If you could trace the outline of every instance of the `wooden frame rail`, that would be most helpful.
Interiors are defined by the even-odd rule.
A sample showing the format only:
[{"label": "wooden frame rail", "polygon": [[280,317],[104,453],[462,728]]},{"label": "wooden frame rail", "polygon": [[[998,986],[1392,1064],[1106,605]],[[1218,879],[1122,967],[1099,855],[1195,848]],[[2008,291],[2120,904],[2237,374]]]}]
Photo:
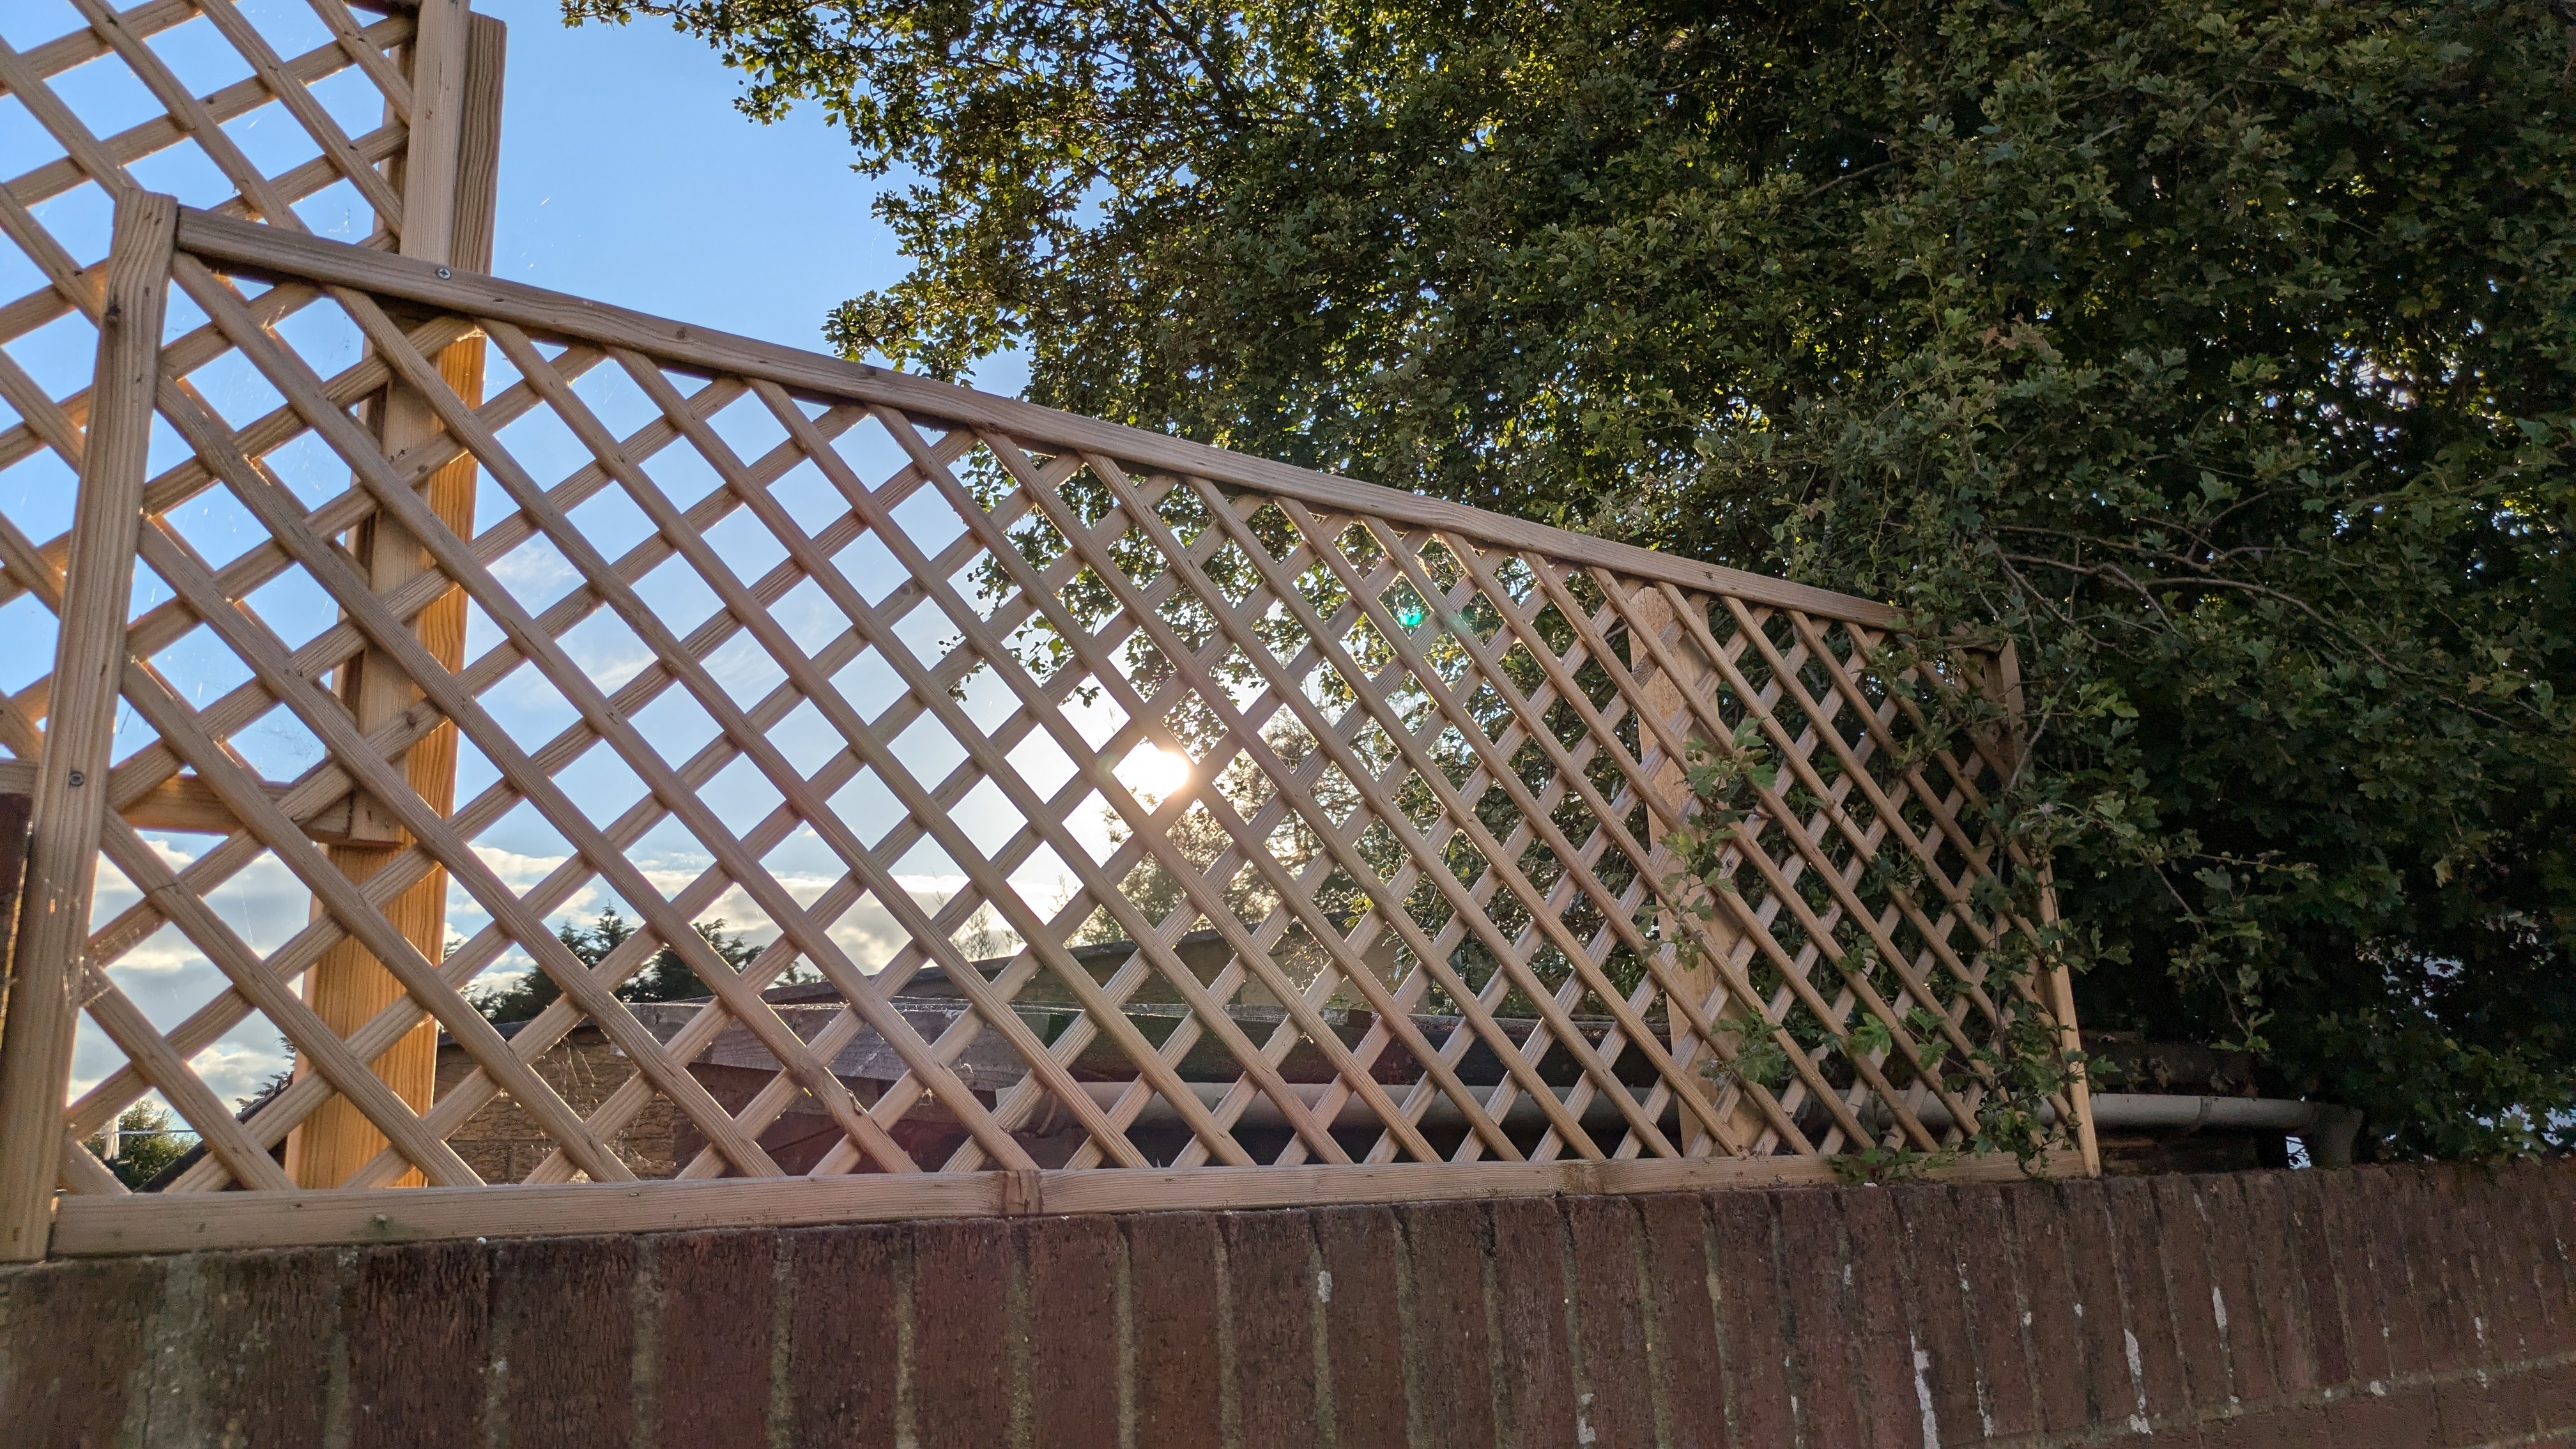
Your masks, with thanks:
[{"label": "wooden frame rail", "polygon": [[[138,723],[84,797],[86,841],[44,797],[70,666],[9,699],[0,738],[37,785],[42,893],[91,903],[80,860],[126,892],[86,939],[31,936],[18,976],[69,981],[96,1061],[52,1130],[31,1120],[0,1137],[0,1158],[60,1164],[52,1245],[64,1253],[744,1221],[1277,1203],[1825,1180],[1851,1167],[1979,1176],[2022,1169],[1989,1141],[2007,1119],[2044,1134],[2032,1167],[2090,1170],[2090,1117],[2080,1075],[2030,1093],[2011,1053],[2075,1038],[2062,982],[2044,970],[2047,895],[1994,814],[2013,767],[2011,661],[1898,648],[1885,606],[1565,532],[202,210],[180,210],[155,267],[205,324],[161,347],[147,403],[189,450],[115,499],[84,480],[81,522],[15,558],[122,556],[161,587],[64,635]],[[203,1150],[138,1195],[73,1144],[154,1093],[203,1136]],[[297,1073],[235,1112],[209,1080],[209,1049],[257,1029],[292,1043]],[[119,964],[150,941],[176,943],[211,969],[197,1000],[146,1009]],[[299,928],[257,939],[230,892],[254,879],[305,904]],[[470,992],[533,972],[553,991],[499,1026]],[[465,799],[405,762],[442,735],[475,764]],[[315,986],[353,958],[390,984],[353,1009]],[[561,924],[581,900],[631,914],[631,936],[584,935]],[[447,1059],[434,1094],[386,1065],[405,1042]],[[272,780],[255,727],[292,734],[305,763]],[[475,927],[424,940],[406,901]],[[445,359],[488,338],[491,385]],[[20,569],[11,579],[52,606],[70,587]],[[749,945],[698,927],[718,913],[757,930]],[[301,1150],[332,1111],[364,1128]]]}]

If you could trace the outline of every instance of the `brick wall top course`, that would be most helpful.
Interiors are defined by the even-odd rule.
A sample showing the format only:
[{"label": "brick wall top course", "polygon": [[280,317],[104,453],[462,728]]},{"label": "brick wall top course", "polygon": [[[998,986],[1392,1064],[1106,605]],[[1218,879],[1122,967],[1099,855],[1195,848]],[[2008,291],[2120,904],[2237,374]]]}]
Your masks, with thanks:
[{"label": "brick wall top course", "polygon": [[747,1446],[1114,1446],[1233,1449],[1297,1446],[1677,1445],[1725,1449],[2138,1443],[2231,1446],[2576,1446],[2576,1167],[2394,1168],[1991,1186],[1905,1186],[1116,1217],[1056,1217],[103,1259],[0,1270],[0,1440],[14,1446]]}]

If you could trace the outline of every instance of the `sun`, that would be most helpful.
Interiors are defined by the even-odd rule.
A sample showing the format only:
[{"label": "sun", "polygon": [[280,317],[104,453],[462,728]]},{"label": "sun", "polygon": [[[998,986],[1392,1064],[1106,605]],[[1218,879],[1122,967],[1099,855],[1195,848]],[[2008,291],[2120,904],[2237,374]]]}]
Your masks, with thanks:
[{"label": "sun", "polygon": [[1118,776],[1132,791],[1161,800],[1185,788],[1190,781],[1194,764],[1184,755],[1151,744],[1141,746],[1129,754],[1116,770]]}]

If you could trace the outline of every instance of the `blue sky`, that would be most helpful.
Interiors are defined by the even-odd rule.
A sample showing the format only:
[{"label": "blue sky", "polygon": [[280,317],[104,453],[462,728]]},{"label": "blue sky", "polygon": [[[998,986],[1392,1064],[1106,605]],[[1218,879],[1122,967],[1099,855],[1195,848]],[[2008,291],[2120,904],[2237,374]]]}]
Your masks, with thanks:
[{"label": "blue sky", "polygon": [[[880,184],[851,171],[847,140],[811,105],[765,127],[733,109],[739,81],[705,44],[656,24],[563,26],[555,0],[477,0],[476,8],[511,25],[495,272],[509,277],[800,347],[819,348],[821,319],[838,301],[898,279],[904,270],[890,234],[868,210]],[[985,387],[1016,392],[1019,371],[1006,362],[986,370]]]}]

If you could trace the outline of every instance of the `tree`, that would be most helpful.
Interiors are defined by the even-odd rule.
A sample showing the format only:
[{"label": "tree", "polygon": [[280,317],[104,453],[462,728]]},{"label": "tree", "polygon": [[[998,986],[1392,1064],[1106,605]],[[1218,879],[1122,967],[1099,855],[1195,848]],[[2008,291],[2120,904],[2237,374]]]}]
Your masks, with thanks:
[{"label": "tree", "polygon": [[101,1158],[128,1189],[141,1190],[191,1149],[177,1134],[182,1128],[169,1110],[147,1101],[130,1106],[117,1118],[118,1141],[111,1155],[104,1132],[86,1142],[92,1154]]},{"label": "tree", "polygon": [[[667,944],[659,948],[643,968],[620,985],[615,994],[622,1000],[637,1003],[697,999],[711,995],[703,981]],[[540,969],[533,969],[474,995],[475,1004],[486,1018],[497,1023],[530,1020],[560,996],[560,986]],[[568,916],[558,928],[557,939],[586,966],[595,966],[638,930],[612,905],[605,905],[589,927],[576,926]],[[727,929],[724,919],[693,923],[693,929],[720,958],[738,970],[758,955],[760,948]]]},{"label": "tree", "polygon": [[1846,0],[1717,8],[1635,0],[1117,5],[1095,0],[566,0],[568,18],[669,18],[746,73],[750,115],[815,101],[846,128],[863,172],[906,176],[880,203],[914,270],[826,320],[836,347],[949,376],[1003,346],[1025,350],[1036,400],[1899,603],[1922,638],[1967,631],[2019,643],[2036,743],[2011,816],[2049,852],[2091,968],[2079,988],[2088,1024],[2254,1047],[2272,1087],[2362,1105],[2387,1152],[2451,1155],[2533,1147],[2576,1103],[2576,566],[2576,7],[2567,0]]}]

